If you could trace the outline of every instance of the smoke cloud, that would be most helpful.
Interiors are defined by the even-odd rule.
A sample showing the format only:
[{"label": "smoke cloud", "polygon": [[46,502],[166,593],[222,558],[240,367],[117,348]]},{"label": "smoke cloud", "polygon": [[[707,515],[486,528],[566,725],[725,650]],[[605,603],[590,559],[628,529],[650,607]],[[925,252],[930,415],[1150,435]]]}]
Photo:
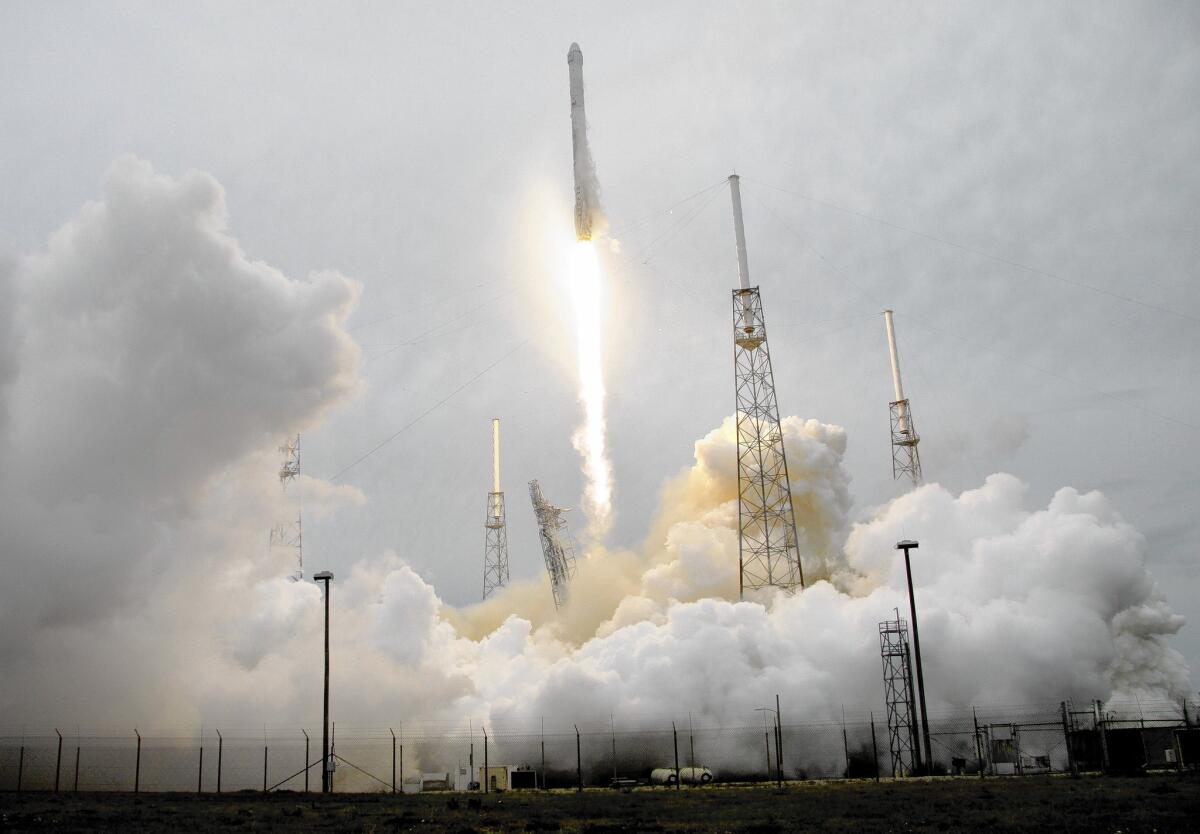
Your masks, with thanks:
[{"label": "smoke cloud", "polygon": [[[358,350],[341,326],[358,293],[354,283],[334,272],[293,279],[245,255],[228,232],[222,190],[207,174],[164,177],[144,162],[126,157],[109,169],[100,199],[85,206],[51,237],[45,250],[13,261],[6,276],[14,313],[0,328],[0,391],[7,416],[0,445],[0,519],[7,533],[7,580],[0,585],[0,706],[11,721],[197,725],[302,722],[320,713],[320,679],[311,660],[321,641],[321,593],[313,584],[286,582],[290,562],[271,563],[264,532],[280,511],[274,447],[281,436],[310,427],[357,390]],[[1146,543],[1100,493],[1063,488],[1044,506],[1031,506],[1021,480],[1001,473],[958,495],[931,483],[856,518],[843,458],[848,438],[840,427],[789,416],[783,425],[808,590],[738,602],[735,434],[731,418],[695,443],[694,461],[666,484],[645,543],[634,549],[592,548],[583,556],[569,605],[556,614],[546,581],[515,583],[480,605],[455,610],[393,552],[367,558],[334,584],[334,681],[339,721],[350,724],[426,721],[458,726],[469,716],[494,722],[532,715],[589,717],[693,710],[699,720],[745,721],[774,692],[785,692],[793,719],[832,717],[842,705],[877,709],[881,695],[876,623],[906,606],[903,566],[892,546],[900,538],[919,538],[914,558],[931,710],[1076,698],[1177,697],[1187,688],[1188,670],[1166,639],[1182,627],[1146,571]],[[301,477],[306,513],[316,517],[366,499],[354,490]],[[476,553],[445,557],[475,564]]]}]

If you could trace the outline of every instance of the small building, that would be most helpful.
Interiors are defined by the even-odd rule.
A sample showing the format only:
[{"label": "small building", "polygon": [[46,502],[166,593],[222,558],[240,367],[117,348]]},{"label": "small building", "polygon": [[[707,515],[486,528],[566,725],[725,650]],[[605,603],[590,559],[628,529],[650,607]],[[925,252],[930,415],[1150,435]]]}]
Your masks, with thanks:
[{"label": "small building", "polygon": [[479,767],[479,783],[482,789],[489,791],[496,791],[534,789],[538,788],[536,771],[527,766],[497,765],[485,767]]}]

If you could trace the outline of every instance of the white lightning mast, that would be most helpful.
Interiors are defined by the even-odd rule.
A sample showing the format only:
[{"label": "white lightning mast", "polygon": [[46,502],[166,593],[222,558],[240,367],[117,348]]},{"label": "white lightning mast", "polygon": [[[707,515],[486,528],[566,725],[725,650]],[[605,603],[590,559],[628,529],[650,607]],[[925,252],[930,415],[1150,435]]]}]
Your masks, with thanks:
[{"label": "white lightning mast", "polygon": [[732,291],[737,442],[740,596],[747,591],[776,586],[790,592],[804,587],[804,581],[771,361],[759,288],[750,285],[739,178],[735,173],[728,178],[731,191],[739,288]]},{"label": "white lightning mast", "polygon": [[492,458],[493,468],[492,490],[488,495],[487,510],[485,518],[485,547],[483,589],[483,598],[487,599],[491,593],[507,584],[509,578],[504,497],[500,484],[500,421],[495,417],[492,421]]},{"label": "white lightning mast", "polygon": [[914,426],[909,402],[903,391],[893,319],[893,311],[889,309],[884,311],[884,316],[890,355],[895,399],[890,404],[891,437],[894,480],[908,476],[916,486],[923,479],[918,448],[919,438]]}]

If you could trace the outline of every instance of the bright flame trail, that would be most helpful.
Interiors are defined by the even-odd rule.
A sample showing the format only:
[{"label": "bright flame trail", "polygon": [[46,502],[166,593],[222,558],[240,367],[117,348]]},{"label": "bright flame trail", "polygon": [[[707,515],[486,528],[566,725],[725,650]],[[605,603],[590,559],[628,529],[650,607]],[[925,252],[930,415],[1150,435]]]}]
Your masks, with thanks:
[{"label": "bright flame trail", "polygon": [[588,532],[595,539],[603,537],[611,522],[612,475],[606,449],[605,396],[603,373],[603,298],[599,260],[591,240],[578,240],[573,251],[571,269],[571,285],[575,310],[580,387],[579,398],[584,410],[584,421],[573,437],[573,444],[583,457],[583,471],[587,480],[585,491],[585,510],[588,515]]}]

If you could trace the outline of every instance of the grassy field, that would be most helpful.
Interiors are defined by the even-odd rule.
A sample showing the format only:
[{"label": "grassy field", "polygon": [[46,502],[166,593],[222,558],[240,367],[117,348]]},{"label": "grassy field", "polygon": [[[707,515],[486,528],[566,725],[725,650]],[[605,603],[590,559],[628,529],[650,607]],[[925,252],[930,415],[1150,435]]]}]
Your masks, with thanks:
[{"label": "grassy field", "polygon": [[356,794],[325,797],[295,794],[60,794],[33,793],[0,795],[0,831],[184,831],[190,834],[230,830],[383,832],[418,831],[464,834],[494,831],[535,832],[743,832],[750,834],[795,831],[866,832],[1094,832],[1193,832],[1200,826],[1200,779],[1195,775],[1132,778],[1048,777],[989,779],[941,779],[933,781],[793,783],[780,792],[768,787],[708,787],[694,790],[640,789],[625,793],[591,788],[583,794],[516,792],[484,796]]}]

